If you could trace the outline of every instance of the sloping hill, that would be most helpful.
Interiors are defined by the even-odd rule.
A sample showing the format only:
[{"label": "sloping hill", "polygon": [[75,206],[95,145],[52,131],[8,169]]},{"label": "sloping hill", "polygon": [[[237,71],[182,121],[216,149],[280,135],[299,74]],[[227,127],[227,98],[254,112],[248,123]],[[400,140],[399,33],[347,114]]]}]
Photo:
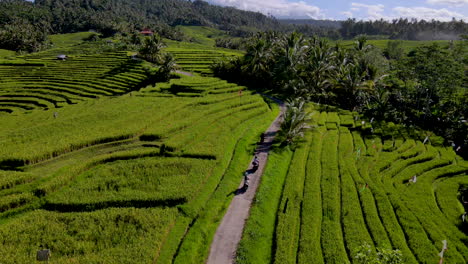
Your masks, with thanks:
[{"label": "sloping hill", "polygon": [[[453,150],[436,146],[436,138],[429,137],[432,143],[416,140],[402,129],[393,129],[385,124],[371,124],[366,120],[360,120],[350,112],[318,108],[314,113],[314,130],[306,136],[306,140],[294,153],[288,167],[273,165],[266,169],[265,187],[261,184],[256,203],[253,208],[238,253],[237,263],[354,263],[358,248],[366,243],[372,251],[376,248],[399,249],[403,256],[404,263],[434,263],[438,261],[443,239],[448,241],[450,249],[443,257],[449,263],[465,263],[468,259],[468,250],[466,242],[466,222],[462,223],[463,206],[457,196],[459,188],[468,184],[468,163],[456,156]],[[286,152],[281,155],[281,160],[288,160],[292,154]],[[274,157],[273,164],[281,163]],[[283,188],[282,193],[273,191]],[[274,176],[275,180],[267,178]]]},{"label": "sloping hill", "polygon": [[227,60],[238,57],[243,55],[241,51],[215,47],[215,42],[216,38],[220,38],[227,37],[226,32],[212,28],[196,26],[178,26],[177,28],[183,32],[188,37],[191,42],[166,40],[167,46],[168,46],[165,50],[173,55],[177,64],[182,70],[197,73],[204,75],[212,75],[211,65],[222,60]]},{"label": "sloping hill", "polygon": [[[2,81],[0,85],[0,111],[11,113],[37,109],[48,109],[59,108],[68,104],[74,104],[92,98],[120,95],[146,86],[147,75],[143,68],[144,62],[135,60],[128,56],[126,51],[116,51],[107,43],[103,41],[95,42],[83,42],[83,33],[78,33],[56,38],[56,46],[51,49],[41,52],[18,56],[13,59],[0,60],[0,77]],[[64,60],[58,58],[59,55],[66,55]],[[85,32],[85,36],[90,34]]]},{"label": "sloping hill", "polygon": [[[245,90],[240,98],[238,91],[243,88],[215,78],[185,77],[119,97],[104,97],[56,109],[15,115],[0,115],[0,141],[2,145],[0,156],[0,244],[0,254],[5,256],[4,263],[29,263],[34,261],[36,251],[42,248],[51,248],[54,263],[89,262],[147,263],[156,260],[160,263],[168,263],[178,254],[177,250],[191,226],[204,211],[224,206],[233,196],[213,195],[222,185],[225,192],[237,187],[239,174],[250,158],[250,151],[258,136],[276,116],[277,110],[272,111],[260,96]],[[191,89],[191,94],[173,93],[171,89]],[[54,118],[53,111],[59,114]]]}]

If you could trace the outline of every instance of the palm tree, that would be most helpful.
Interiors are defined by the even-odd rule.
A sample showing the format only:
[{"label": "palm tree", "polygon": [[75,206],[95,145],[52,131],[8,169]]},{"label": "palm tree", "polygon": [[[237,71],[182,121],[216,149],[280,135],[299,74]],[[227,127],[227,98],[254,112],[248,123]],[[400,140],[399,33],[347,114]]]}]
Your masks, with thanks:
[{"label": "palm tree", "polygon": [[306,111],[306,101],[300,97],[287,101],[286,106],[286,111],[284,115],[284,120],[281,125],[281,129],[279,133],[279,138],[283,145],[289,145],[295,142],[298,138],[303,137],[305,131],[309,128],[308,123],[310,120],[310,113]]},{"label": "palm tree", "polygon": [[308,51],[308,59],[305,70],[305,75],[310,88],[309,95],[318,94],[326,95],[329,92],[328,89],[331,85],[331,80],[330,78],[334,69],[336,68],[335,59],[335,53],[328,45],[325,41],[315,39],[311,42],[311,46]]},{"label": "palm tree", "polygon": [[351,108],[357,105],[357,94],[359,90],[367,88],[364,81],[365,81],[366,72],[362,70],[359,64],[353,63],[347,63],[339,66],[336,73],[337,73],[336,78],[332,81],[334,81],[334,85],[335,93],[342,105],[348,108]]},{"label": "palm tree", "polygon": [[145,59],[151,62],[159,64],[162,58],[162,50],[165,46],[160,37],[156,34],[152,36],[147,38],[145,38],[144,43],[142,47],[139,51],[139,54]]},{"label": "palm tree", "polygon": [[294,98],[301,97],[305,97],[309,100],[310,95],[308,87],[302,78],[296,78],[295,79],[291,79],[286,81],[283,81],[283,90],[291,92],[289,94]]},{"label": "palm tree", "polygon": [[393,114],[393,108],[391,104],[392,95],[388,87],[381,84],[376,85],[374,90],[371,91],[368,98],[365,103],[366,110],[372,111],[372,115],[376,117],[376,118],[380,120],[385,119]]},{"label": "palm tree", "polygon": [[366,35],[360,35],[356,37],[355,46],[355,50],[359,52],[364,52],[370,48],[372,47],[370,45],[366,45],[367,39]]},{"label": "palm tree", "polygon": [[367,59],[364,52],[358,52],[358,53],[344,58],[335,72],[336,76],[334,83],[335,92],[338,97],[338,101],[340,101],[344,107],[351,108],[358,106],[358,103],[363,101],[358,98],[361,97],[367,97],[366,93],[371,92],[376,86],[386,75],[381,75],[378,68]]},{"label": "palm tree", "polygon": [[305,52],[308,47],[304,39],[303,35],[296,32],[292,32],[289,36],[287,35],[282,38],[279,44],[280,54],[283,55],[281,59],[283,67],[295,68],[296,65],[302,63],[305,58],[306,53]]},{"label": "palm tree", "polygon": [[170,76],[170,73],[176,69],[176,65],[175,61],[173,57],[170,53],[164,53],[161,55],[160,62],[160,66],[159,70],[160,78],[161,78],[165,81],[169,80]]},{"label": "palm tree", "polygon": [[250,41],[247,46],[246,53],[244,57],[244,72],[264,72],[268,70],[269,66],[269,62],[271,58],[271,48],[275,39],[272,35],[262,34],[259,33],[254,37]]},{"label": "palm tree", "polygon": [[278,60],[275,68],[277,75],[283,76],[279,78],[289,78],[291,79],[297,76],[299,71],[305,60],[306,56],[306,51],[308,47],[304,38],[302,35],[296,32],[294,32],[289,35],[287,35],[280,39],[277,46],[277,50],[275,52],[278,56]]},{"label": "palm tree", "polygon": [[251,44],[247,47],[247,52],[242,61],[242,65],[241,70],[244,76],[250,77],[252,83],[258,82],[259,83],[264,83],[267,87],[271,78],[271,74],[270,65],[272,60],[271,57],[271,43],[263,36],[259,35],[252,40]]}]

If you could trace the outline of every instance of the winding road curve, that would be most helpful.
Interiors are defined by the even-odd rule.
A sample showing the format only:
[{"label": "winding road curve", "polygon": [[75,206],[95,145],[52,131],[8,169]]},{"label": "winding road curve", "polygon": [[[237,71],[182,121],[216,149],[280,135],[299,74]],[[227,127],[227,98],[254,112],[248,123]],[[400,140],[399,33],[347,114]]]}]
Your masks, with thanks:
[{"label": "winding road curve", "polygon": [[[266,164],[271,145],[283,119],[283,115],[285,111],[284,105],[280,102],[280,113],[271,125],[266,131],[263,144],[258,144],[257,149],[257,154],[260,164],[258,170],[249,175],[249,188],[243,191],[243,179],[240,183],[239,188],[230,205],[227,212],[217,230],[211,245],[209,257],[206,264],[230,264],[235,263],[236,251],[242,235],[245,222],[249,215],[250,208]],[[247,170],[252,170],[251,162]]]}]

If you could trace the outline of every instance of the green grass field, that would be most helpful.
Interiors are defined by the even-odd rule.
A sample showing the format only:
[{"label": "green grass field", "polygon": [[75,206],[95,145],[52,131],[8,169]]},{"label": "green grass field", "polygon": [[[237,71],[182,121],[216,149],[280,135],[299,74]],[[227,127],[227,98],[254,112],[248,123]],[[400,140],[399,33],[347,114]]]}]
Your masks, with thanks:
[{"label": "green grass field", "polygon": [[[91,33],[52,36],[54,47],[42,52],[19,56],[0,62],[0,110],[0,146],[0,236],[2,263],[33,263],[38,249],[49,248],[52,252],[51,263],[170,263],[174,261],[182,263],[201,263],[208,251],[211,239],[219,221],[233,196],[260,133],[266,129],[278,113],[277,107],[270,108],[262,97],[234,84],[213,77],[199,77],[175,76],[170,82],[147,86],[143,62],[130,59],[125,51],[112,51],[106,43],[81,41]],[[67,54],[69,58],[63,62],[55,59],[58,54]],[[211,51],[207,46],[201,46],[206,52]],[[238,90],[245,90],[240,98]],[[226,53],[213,49],[213,53]]]},{"label": "green grass field", "polygon": [[59,48],[64,48],[66,47],[78,45],[82,43],[82,41],[88,38],[97,33],[91,32],[79,32],[77,33],[59,34],[51,35],[50,34],[49,39],[52,44],[52,49]]},{"label": "green grass field", "polygon": [[11,57],[15,56],[16,52],[8,50],[2,49],[0,49],[0,58],[2,59]]},{"label": "green grass field", "polygon": [[168,41],[168,46],[165,50],[173,55],[175,60],[177,64],[182,70],[208,76],[212,74],[211,65],[221,60],[229,60],[227,59],[238,57],[242,55],[242,53],[238,51],[225,49],[221,48],[212,48],[207,46],[194,44],[183,42],[172,42]]},{"label": "green grass field", "polygon": [[[200,27],[182,29],[195,37],[198,43],[168,41],[166,51],[173,53],[181,70],[194,72],[197,76],[173,75],[169,82],[148,85],[143,61],[130,59],[127,51],[114,51],[111,43],[83,41],[91,32],[52,36],[53,48],[37,53],[22,55],[0,51],[0,132],[0,263],[34,263],[37,250],[47,248],[52,250],[51,263],[204,263],[217,228],[251,159],[257,140],[279,113],[276,105],[244,87],[213,77],[208,66],[215,61],[241,55],[241,52],[209,47],[219,32]],[[406,263],[436,263],[442,240],[446,239],[450,250],[446,252],[446,263],[467,263],[468,247],[460,216],[464,209],[457,197],[458,187],[468,185],[468,163],[462,160],[451,150],[441,146],[442,139],[432,135],[430,144],[421,143],[426,134],[389,123],[361,123],[354,113],[331,108],[313,106],[313,128],[295,150],[287,148],[271,154],[239,247],[237,263],[351,263],[357,247],[366,242],[373,247],[399,248],[402,252]],[[55,60],[58,54],[66,54],[70,57],[64,61]],[[418,183],[408,185],[406,181],[415,175]]]},{"label": "green grass field", "polygon": [[[4,263],[27,263],[32,261],[36,250],[42,247],[50,248],[54,254],[54,263],[78,263],[89,262],[148,263],[155,259],[163,263],[173,260],[176,248],[206,251],[210,241],[191,241],[188,237],[199,237],[198,225],[213,232],[217,226],[211,223],[219,218],[237,186],[244,164],[248,163],[253,145],[259,133],[267,127],[278,111],[271,111],[260,96],[244,92],[242,97],[237,96],[240,89],[214,78],[186,77],[161,86],[169,89],[149,88],[120,97],[95,99],[55,110],[35,111],[29,114],[1,115],[0,141],[3,148],[0,162],[4,170],[0,170],[0,236],[3,246],[0,251],[9,261]],[[170,92],[171,87],[183,84],[187,86],[191,84],[201,89],[206,85],[206,91],[192,91],[190,95]],[[211,216],[198,217],[203,212]],[[58,116],[54,118],[53,111],[58,111]],[[189,226],[195,220],[200,224]]]},{"label": "green grass field", "polygon": [[204,45],[205,46],[214,47],[215,45],[215,39],[219,37],[224,37],[228,35],[224,32],[220,30],[208,27],[198,26],[177,26],[176,29],[181,31],[182,33],[190,38],[191,42]]},{"label": "green grass field", "polygon": [[[458,187],[468,184],[468,163],[457,157],[452,150],[423,143],[399,129],[388,129],[387,124],[374,124],[375,132],[370,134],[368,122],[363,127],[360,120],[356,121],[350,112],[316,108],[313,114],[315,128],[307,134],[302,144],[293,152],[291,162],[284,162],[291,159],[291,152],[282,152],[277,154],[267,168],[243,236],[237,258],[238,263],[355,263],[356,249],[364,243],[374,247],[399,249],[403,253],[404,263],[437,263],[442,240],[447,240],[451,249],[445,253],[446,263],[466,263],[468,259],[467,234],[462,232],[462,219],[463,207],[457,196]],[[417,176],[417,183],[407,183],[412,176]]]},{"label": "green grass field", "polygon": [[195,26],[178,26],[177,28],[189,38],[192,42],[181,42],[169,40],[165,40],[167,47],[165,50],[173,55],[177,64],[181,70],[191,72],[202,75],[211,75],[213,71],[209,68],[212,64],[221,60],[227,60],[231,58],[242,56],[243,52],[239,51],[215,47],[215,39],[219,37],[223,37],[227,36],[225,32],[207,27]]},{"label": "green grass field", "polygon": [[[95,98],[121,95],[140,88],[146,85],[147,76],[143,68],[144,62],[133,60],[128,56],[126,51],[114,51],[104,42],[83,42],[83,39],[93,33],[78,33],[50,36],[55,47],[44,51],[15,57],[11,59],[0,60],[0,77],[2,81],[0,88],[0,112],[13,113],[20,113],[38,109],[54,109]],[[67,60],[58,60],[57,56],[63,54],[68,56]]]},{"label": "green grass field", "polygon": [[[403,49],[404,49],[406,53],[418,47],[426,45],[431,45],[432,43],[436,43],[442,46],[444,46],[448,47],[450,42],[450,41],[445,40],[427,41],[420,41],[402,40],[403,45]],[[385,39],[379,40],[372,40],[372,39],[365,42],[369,45],[372,45],[382,50],[383,50],[387,47],[387,43],[392,40]],[[346,48],[350,48],[354,46],[355,40],[346,40],[344,41],[337,41],[339,44]]]}]

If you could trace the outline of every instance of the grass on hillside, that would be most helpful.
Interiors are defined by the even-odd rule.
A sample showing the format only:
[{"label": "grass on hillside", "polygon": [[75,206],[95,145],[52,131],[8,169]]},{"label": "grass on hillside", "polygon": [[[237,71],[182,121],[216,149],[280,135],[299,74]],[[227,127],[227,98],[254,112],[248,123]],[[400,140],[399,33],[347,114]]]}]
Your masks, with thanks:
[{"label": "grass on hillside", "polygon": [[[406,53],[418,47],[426,45],[430,45],[433,43],[437,43],[442,46],[447,47],[449,46],[450,41],[445,40],[425,41],[424,41],[423,41],[401,40],[403,44],[403,48]],[[367,40],[367,45],[372,45],[382,50],[386,49],[388,41],[395,41],[393,40],[384,39],[382,40]],[[344,40],[336,42],[346,48],[350,48],[354,47],[355,43],[355,40]]]},{"label": "grass on hillside", "polygon": [[[259,133],[267,127],[277,114],[277,110],[272,111],[260,96],[246,91],[239,97],[238,90],[243,88],[215,78],[182,76],[170,82],[119,97],[95,99],[52,110],[0,115],[0,141],[5,151],[0,156],[1,161],[22,172],[0,171],[0,243],[8,246],[0,248],[0,254],[8,257],[6,263],[28,263],[33,261],[35,252],[42,247],[52,249],[54,263],[110,262],[127,263],[147,263],[158,259],[158,263],[168,263],[176,258],[185,264],[191,258],[193,263],[202,263],[209,246],[210,236],[216,229],[216,221],[232,197],[226,195],[236,188],[240,180],[240,171],[247,164]],[[172,92],[173,86],[190,92]],[[22,160],[26,166],[16,163],[11,160]],[[180,253],[196,251],[194,255]],[[209,240],[198,241],[201,236]]]},{"label": "grass on hillside", "polygon": [[[270,181],[268,177],[262,182],[256,196],[258,200],[251,209],[251,217],[247,222],[237,257],[238,263],[353,263],[357,248],[365,242],[370,245],[372,251],[376,248],[398,249],[402,252],[404,263],[437,263],[441,241],[446,239],[453,250],[446,252],[444,258],[450,263],[466,263],[468,259],[468,249],[466,243],[467,224],[460,221],[464,209],[456,192],[468,181],[468,163],[456,156],[453,150],[437,144],[437,137],[431,135],[431,143],[423,145],[419,132],[408,132],[391,124],[372,124],[375,133],[371,132],[368,120],[364,126],[350,112],[332,108],[314,110],[313,123],[316,127],[296,150],[288,166],[278,165],[276,181]],[[417,183],[407,181],[416,175]],[[281,195],[276,192],[283,188]],[[270,197],[266,202],[262,197]],[[287,179],[283,185],[282,178]]]},{"label": "grass on hillside", "polygon": [[[58,47],[35,53],[16,56],[14,60],[0,60],[0,77],[3,81],[0,85],[0,112],[17,113],[38,109],[56,109],[68,104],[74,104],[86,100],[107,96],[120,95],[147,85],[148,76],[144,68],[145,63],[130,58],[125,51],[115,51],[103,41],[89,42],[82,42],[82,38],[94,33],[85,32],[55,36],[63,42]],[[67,55],[66,60],[57,60],[59,54]]]},{"label": "grass on hillside", "polygon": [[16,54],[16,52],[14,51],[2,49],[0,49],[0,59],[11,58],[15,56]]},{"label": "grass on hillside", "polygon": [[215,39],[220,37],[224,37],[228,35],[223,31],[216,29],[208,27],[202,26],[177,26],[176,29],[179,30],[186,36],[190,39],[190,42],[192,42],[206,46],[213,47],[215,46]]},{"label": "grass on hillside", "polygon": [[243,52],[224,48],[215,47],[215,39],[219,37],[225,37],[228,35],[220,30],[207,27],[195,26],[177,26],[177,28],[187,36],[192,41],[177,41],[166,39],[164,39],[164,43],[168,46],[164,50],[172,54],[178,66],[181,70],[190,72],[201,75],[212,75],[211,65],[216,62],[234,57],[242,56]]},{"label": "grass on hillside", "polygon": [[[50,43],[51,41],[51,47],[47,50],[56,49],[61,49],[77,45],[82,43],[86,39],[96,33],[92,32],[77,32],[79,33],[56,34],[48,36]],[[12,59],[17,55],[15,51],[0,49],[0,59],[6,59],[4,58]]]},{"label": "grass on hillside", "polygon": [[50,34],[49,39],[53,45],[52,48],[63,48],[79,44],[83,42],[84,40],[97,33],[93,32],[76,32],[78,33],[57,34],[51,35]]},{"label": "grass on hillside", "polygon": [[[1,100],[6,109],[15,109],[12,114],[0,114],[0,164],[4,170],[0,170],[0,251],[5,263],[33,263],[37,249],[51,248],[53,263],[203,263],[206,259],[213,236],[250,160],[257,139],[278,113],[277,107],[271,109],[259,95],[217,78],[179,76],[169,82],[127,93],[140,85],[144,77],[141,65],[128,59],[126,52],[105,51],[107,47],[81,41],[89,32],[52,37],[58,48],[19,57],[17,62],[24,65],[0,65],[2,75]],[[319,129],[307,135],[307,140],[295,152],[285,151],[271,156],[241,243],[238,260],[244,263],[345,263],[351,260],[354,248],[363,241],[369,241],[373,247],[384,245],[401,249],[408,263],[437,261],[435,245],[446,236],[452,249],[447,254],[447,261],[464,263],[468,260],[465,238],[456,227],[461,208],[453,205],[457,200],[455,187],[466,183],[468,165],[457,157],[453,151],[436,145],[432,137],[433,147],[414,140],[423,135],[391,124],[376,124],[373,136],[369,122],[364,125],[354,120],[355,113],[331,109],[317,109],[313,117]],[[214,60],[232,56],[241,56],[240,52],[210,47],[212,30],[200,27],[182,29],[199,39],[200,44],[168,41],[169,48],[183,68],[208,74],[207,66]],[[54,57],[61,51],[70,52],[70,60],[58,63]],[[419,176],[417,185],[404,186],[405,181],[415,174]],[[370,189],[359,192],[365,182],[370,183]],[[245,90],[240,98],[238,90]],[[122,67],[111,67],[118,62]]]},{"label": "grass on hillside", "polygon": [[226,60],[230,58],[239,57],[243,54],[241,51],[232,50],[223,48],[219,48],[201,44],[194,44],[194,43],[165,40],[167,47],[165,50],[173,55],[177,64],[182,70],[207,75],[211,75],[212,73],[210,66],[215,63],[221,60]]},{"label": "grass on hillside", "polygon": [[[0,244],[0,254],[4,256],[5,263],[33,263],[37,249],[46,248],[52,249],[52,263],[148,263],[157,260],[159,264],[175,260],[179,247],[182,252],[197,251],[196,255],[181,254],[176,258],[185,264],[187,257],[200,264],[209,247],[209,240],[197,241],[206,232],[212,234],[216,228],[215,221],[232,198],[227,196],[238,183],[238,175],[248,161],[258,135],[274,118],[278,111],[271,111],[261,97],[247,91],[239,98],[238,91],[245,88],[214,78],[186,77],[122,95],[140,85],[145,78],[141,65],[129,59],[125,51],[113,53],[111,43],[82,41],[94,33],[84,32],[71,34],[50,36],[54,46],[49,50],[21,56],[15,60],[0,65],[0,73],[5,77],[0,89],[0,110],[13,113],[0,115],[1,168],[0,175]],[[215,60],[228,56],[238,56],[237,52],[212,47],[215,41],[203,35],[218,36],[216,32],[204,28],[188,29],[201,44],[173,43],[188,63],[203,71]],[[56,61],[57,54],[66,54],[69,58],[65,61]],[[0,56],[13,54],[5,51]]]}]

